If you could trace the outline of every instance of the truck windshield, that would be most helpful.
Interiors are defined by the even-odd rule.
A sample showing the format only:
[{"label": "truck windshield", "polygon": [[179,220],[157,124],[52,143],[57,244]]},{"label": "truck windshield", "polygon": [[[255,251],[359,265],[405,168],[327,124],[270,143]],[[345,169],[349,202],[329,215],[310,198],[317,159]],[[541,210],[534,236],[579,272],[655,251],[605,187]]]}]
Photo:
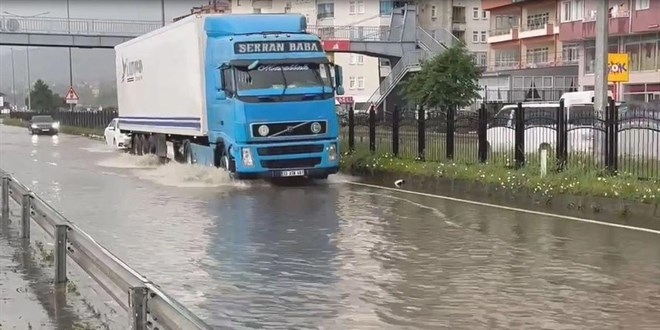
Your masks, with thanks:
[{"label": "truck windshield", "polygon": [[330,76],[330,69],[328,65],[315,63],[301,63],[297,64],[262,64],[249,72],[247,66],[235,66],[237,90],[271,89],[321,87],[327,87],[332,88]]}]

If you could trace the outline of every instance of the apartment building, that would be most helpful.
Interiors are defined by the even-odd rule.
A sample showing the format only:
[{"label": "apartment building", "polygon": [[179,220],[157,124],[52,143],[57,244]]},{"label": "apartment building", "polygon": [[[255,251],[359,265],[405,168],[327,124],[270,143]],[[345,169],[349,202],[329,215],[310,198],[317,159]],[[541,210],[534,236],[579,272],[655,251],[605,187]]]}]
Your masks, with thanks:
[{"label": "apartment building", "polygon": [[[610,84],[610,90],[614,92],[617,99],[629,101],[643,101],[660,100],[660,0],[609,0],[608,29],[609,35],[608,48],[610,53],[628,53],[630,58],[629,81],[618,85]],[[594,90],[595,42],[595,23],[597,2],[586,0],[566,0],[560,2],[560,40],[581,55],[579,59],[579,83],[581,90]]]},{"label": "apartment building", "polygon": [[424,29],[439,39],[442,39],[442,33],[450,32],[458,39],[465,43],[467,48],[474,54],[476,63],[481,66],[487,66],[487,61],[488,45],[487,41],[488,31],[490,27],[489,18],[489,13],[481,8],[481,0],[459,0],[449,1],[436,0],[418,2],[419,10],[419,23]]},{"label": "apartment building", "polygon": [[561,2],[556,0],[482,0],[483,9],[490,13],[490,29],[487,37],[488,47],[487,67],[481,82],[485,89],[482,96],[488,101],[516,102],[528,100],[558,100],[562,93],[576,88],[578,83],[578,50],[572,45],[564,45],[559,36],[559,19]]},{"label": "apartment building", "polygon": [[[359,38],[378,38],[381,33],[381,26],[385,26],[388,22],[385,18],[389,9],[389,14],[396,4],[392,1],[349,0],[345,1],[321,0],[293,0],[289,1],[273,0],[235,0],[232,7],[232,13],[282,13],[287,12],[304,14],[311,30],[315,31],[322,37],[327,35],[327,40],[347,40]],[[340,53],[335,53],[330,55],[332,61],[344,68],[344,83],[346,90],[346,96],[352,96],[356,103],[364,103],[372,95],[379,85],[380,60],[376,58],[360,54]]]},{"label": "apartment building", "polygon": [[[300,13],[307,17],[308,27],[327,40],[345,40],[368,39],[378,40],[389,28],[390,16],[394,9],[402,7],[407,3],[418,3],[418,21],[423,28],[432,34],[445,36],[450,32],[465,42],[468,48],[475,53],[475,60],[485,66],[488,47],[486,37],[489,25],[487,13],[481,9],[481,0],[444,1],[440,0],[412,1],[377,0],[292,0],[288,1],[278,0],[233,0],[231,12],[236,13],[281,13],[285,12]],[[333,61],[344,68],[344,81],[347,96],[352,96],[356,103],[365,103],[379,87],[381,79],[389,74],[390,64],[389,59],[373,57],[361,54],[335,53],[330,56]]]}]

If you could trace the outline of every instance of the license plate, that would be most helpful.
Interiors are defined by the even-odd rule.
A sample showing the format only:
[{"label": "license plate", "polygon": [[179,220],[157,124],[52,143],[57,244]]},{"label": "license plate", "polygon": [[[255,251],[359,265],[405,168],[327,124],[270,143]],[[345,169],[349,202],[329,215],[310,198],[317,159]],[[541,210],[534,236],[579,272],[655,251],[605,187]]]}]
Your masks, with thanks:
[{"label": "license plate", "polygon": [[41,131],[45,132],[51,130],[49,129],[42,129]]},{"label": "license plate", "polygon": [[290,177],[303,176],[305,175],[305,171],[303,170],[289,170],[287,171],[281,171],[280,174],[281,177]]}]

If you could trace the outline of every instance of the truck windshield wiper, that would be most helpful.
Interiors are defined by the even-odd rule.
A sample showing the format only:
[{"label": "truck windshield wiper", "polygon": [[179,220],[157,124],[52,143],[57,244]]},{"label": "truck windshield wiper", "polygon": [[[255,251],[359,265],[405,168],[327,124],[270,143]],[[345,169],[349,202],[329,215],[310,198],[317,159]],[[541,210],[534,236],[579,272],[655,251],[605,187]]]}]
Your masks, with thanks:
[{"label": "truck windshield wiper", "polygon": [[286,78],[286,76],[284,72],[284,68],[281,64],[280,66],[280,70],[282,74],[282,77],[284,85],[283,91],[281,95],[282,96],[284,96],[286,92],[288,84]]},{"label": "truck windshield wiper", "polygon": [[313,121],[307,121],[297,125],[288,127],[285,129],[269,136],[268,137],[268,138],[272,138],[294,130],[299,127],[303,126],[312,122]]}]

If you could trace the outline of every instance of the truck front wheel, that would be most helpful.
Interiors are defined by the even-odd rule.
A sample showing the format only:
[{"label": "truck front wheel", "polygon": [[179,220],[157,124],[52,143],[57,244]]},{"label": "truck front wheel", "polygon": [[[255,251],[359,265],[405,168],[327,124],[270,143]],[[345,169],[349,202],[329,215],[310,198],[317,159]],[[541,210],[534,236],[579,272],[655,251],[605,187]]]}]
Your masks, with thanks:
[{"label": "truck front wheel", "polygon": [[228,174],[230,179],[236,179],[237,177],[234,171],[235,167],[234,165],[233,167],[230,159],[229,156],[226,151],[223,151],[221,156],[220,159],[220,167],[225,170]]}]

